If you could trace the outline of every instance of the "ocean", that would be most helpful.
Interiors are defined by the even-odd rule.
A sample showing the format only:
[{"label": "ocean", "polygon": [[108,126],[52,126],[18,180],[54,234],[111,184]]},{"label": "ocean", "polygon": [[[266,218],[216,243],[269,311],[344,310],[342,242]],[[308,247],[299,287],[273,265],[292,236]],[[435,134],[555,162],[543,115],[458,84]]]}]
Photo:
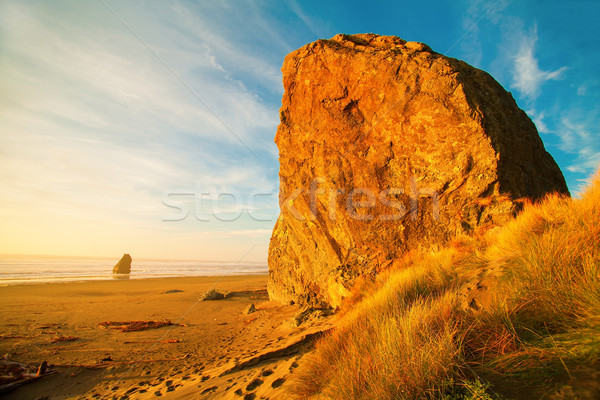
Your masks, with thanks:
[{"label": "ocean", "polygon": [[[113,279],[112,268],[118,262],[118,258],[51,257],[43,256],[8,256],[0,255],[0,285],[29,284],[52,282],[85,281],[92,280],[108,280]],[[133,258],[130,279],[138,279],[170,277],[236,275],[268,273],[268,269],[265,262],[239,262],[162,260],[137,260]]]}]

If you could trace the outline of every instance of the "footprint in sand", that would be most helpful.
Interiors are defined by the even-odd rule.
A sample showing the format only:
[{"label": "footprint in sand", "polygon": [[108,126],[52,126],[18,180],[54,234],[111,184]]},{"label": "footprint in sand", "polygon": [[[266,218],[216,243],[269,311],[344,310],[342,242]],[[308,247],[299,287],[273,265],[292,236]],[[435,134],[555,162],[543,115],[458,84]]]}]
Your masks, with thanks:
[{"label": "footprint in sand", "polygon": [[285,381],[285,378],[279,378],[272,382],[271,387],[275,389],[281,387]]},{"label": "footprint in sand", "polygon": [[261,379],[257,378],[255,378],[247,385],[246,390],[248,391],[252,391],[256,389],[259,386],[263,384],[263,382]]},{"label": "footprint in sand", "polygon": [[131,394],[139,390],[139,388],[134,386],[127,390],[124,394],[127,395]]},{"label": "footprint in sand", "polygon": [[214,386],[209,388],[208,388],[202,391],[202,394],[206,394],[208,393],[215,392],[218,388],[218,386]]}]

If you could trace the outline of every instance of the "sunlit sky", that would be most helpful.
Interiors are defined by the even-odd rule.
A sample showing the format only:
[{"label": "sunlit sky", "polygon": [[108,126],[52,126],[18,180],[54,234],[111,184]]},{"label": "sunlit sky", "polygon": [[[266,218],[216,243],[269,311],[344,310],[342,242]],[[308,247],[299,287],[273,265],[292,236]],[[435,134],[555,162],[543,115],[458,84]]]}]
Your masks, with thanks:
[{"label": "sunlit sky", "polygon": [[379,33],[424,42],[437,51],[463,60],[492,74],[514,97],[535,122],[548,151],[556,158],[574,194],[600,163],[599,105],[600,35],[597,19],[600,13],[599,1],[372,1],[142,1],[91,0],[87,1],[0,1],[0,253],[119,257],[124,251],[141,258],[265,261],[271,231],[278,214],[278,151],[273,141],[283,89],[280,69],[285,55],[309,42],[341,33]]}]

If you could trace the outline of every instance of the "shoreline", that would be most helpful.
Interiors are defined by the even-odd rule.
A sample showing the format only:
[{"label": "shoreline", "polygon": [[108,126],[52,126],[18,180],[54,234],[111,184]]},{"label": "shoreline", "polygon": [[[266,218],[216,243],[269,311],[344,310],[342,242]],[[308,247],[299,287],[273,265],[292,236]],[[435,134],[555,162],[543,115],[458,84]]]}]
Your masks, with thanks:
[{"label": "shoreline", "polygon": [[86,276],[70,277],[61,277],[53,279],[46,278],[16,279],[13,281],[0,278],[0,287],[23,286],[27,286],[51,284],[84,283],[122,281],[132,281],[154,279],[197,279],[227,277],[252,277],[264,275],[268,277],[268,270],[263,272],[248,272],[220,274],[216,273],[212,275],[207,274],[199,275],[172,275],[168,274],[162,275],[157,274],[147,275],[138,275],[132,274],[121,276],[99,276],[95,275],[87,277]]}]

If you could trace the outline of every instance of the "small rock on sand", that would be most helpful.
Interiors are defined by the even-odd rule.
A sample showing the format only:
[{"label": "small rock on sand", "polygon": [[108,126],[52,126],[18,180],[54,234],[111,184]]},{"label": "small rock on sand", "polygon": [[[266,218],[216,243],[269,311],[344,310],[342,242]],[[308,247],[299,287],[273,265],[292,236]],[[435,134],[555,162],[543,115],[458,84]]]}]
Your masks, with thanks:
[{"label": "small rock on sand", "polygon": [[199,300],[201,301],[216,300],[220,300],[225,298],[225,294],[222,293],[214,289],[212,289],[202,295]]},{"label": "small rock on sand", "polygon": [[257,311],[255,306],[253,303],[251,304],[245,308],[244,313],[245,314],[249,314],[253,313]]}]

